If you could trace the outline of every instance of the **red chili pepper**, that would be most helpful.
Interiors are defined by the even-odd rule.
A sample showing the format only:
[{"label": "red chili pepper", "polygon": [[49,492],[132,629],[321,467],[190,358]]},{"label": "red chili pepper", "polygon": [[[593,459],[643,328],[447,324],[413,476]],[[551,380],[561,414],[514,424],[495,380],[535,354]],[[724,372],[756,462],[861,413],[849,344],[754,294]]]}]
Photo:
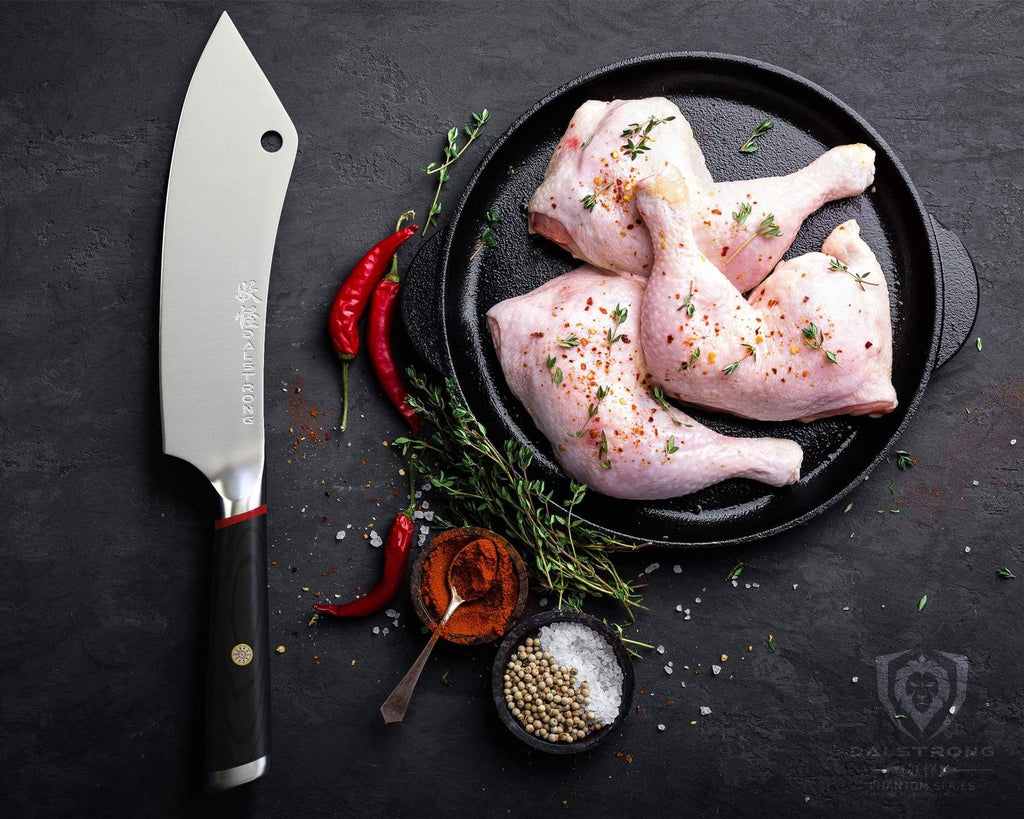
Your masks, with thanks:
[{"label": "red chili pepper", "polygon": [[360,617],[372,614],[381,610],[396,596],[405,577],[411,543],[416,528],[413,518],[415,499],[414,471],[410,463],[410,503],[406,510],[400,512],[395,516],[385,545],[384,556],[384,566],[382,576],[372,590],[362,597],[345,604],[315,604],[315,610],[338,617]]},{"label": "red chili pepper", "polygon": [[329,333],[335,348],[343,364],[343,398],[344,406],[341,428],[344,432],[347,422],[348,398],[348,366],[358,352],[359,344],[358,321],[365,309],[374,287],[384,274],[398,247],[416,232],[417,226],[413,225],[388,236],[366,253],[341,285],[334,299],[329,318]]},{"label": "red chili pepper", "polygon": [[401,284],[398,274],[397,256],[394,257],[390,272],[378,284],[373,293],[367,327],[367,338],[371,362],[380,384],[389,399],[410,425],[414,435],[418,435],[421,427],[421,421],[418,415],[407,402],[408,389],[395,362],[391,344],[391,330],[394,314],[397,308]]}]

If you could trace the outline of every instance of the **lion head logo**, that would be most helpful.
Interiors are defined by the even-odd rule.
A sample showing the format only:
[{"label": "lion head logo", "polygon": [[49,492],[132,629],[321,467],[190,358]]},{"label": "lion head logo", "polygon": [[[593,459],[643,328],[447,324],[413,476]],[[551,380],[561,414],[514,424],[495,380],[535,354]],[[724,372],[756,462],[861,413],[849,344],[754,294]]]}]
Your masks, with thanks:
[{"label": "lion head logo", "polygon": [[879,698],[902,732],[913,740],[924,741],[937,735],[953,721],[965,699],[968,664],[965,656],[927,650],[909,650],[876,658]]}]

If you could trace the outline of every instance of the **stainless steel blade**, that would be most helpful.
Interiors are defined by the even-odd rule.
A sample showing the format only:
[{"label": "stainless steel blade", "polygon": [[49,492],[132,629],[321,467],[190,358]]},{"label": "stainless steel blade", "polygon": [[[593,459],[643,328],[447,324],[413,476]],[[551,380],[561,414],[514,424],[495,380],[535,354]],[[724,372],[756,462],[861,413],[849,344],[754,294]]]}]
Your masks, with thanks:
[{"label": "stainless steel blade", "polygon": [[[297,132],[275,93],[228,16],[224,12],[205,47],[188,88],[174,144],[167,192],[163,239],[160,320],[160,375],[164,452],[190,461],[207,476],[224,500],[224,515],[236,515],[259,505],[264,461],[263,386],[264,342],[269,276],[278,224],[297,149]],[[265,135],[280,135],[280,149],[273,151],[264,148]]]}]

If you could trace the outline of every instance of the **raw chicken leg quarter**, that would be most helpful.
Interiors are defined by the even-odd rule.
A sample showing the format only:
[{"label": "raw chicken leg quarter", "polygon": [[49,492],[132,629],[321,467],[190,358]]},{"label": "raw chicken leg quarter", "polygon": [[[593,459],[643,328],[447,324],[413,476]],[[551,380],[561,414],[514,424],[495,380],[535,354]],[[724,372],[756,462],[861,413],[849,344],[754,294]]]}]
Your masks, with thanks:
[{"label": "raw chicken leg quarter", "polygon": [[684,495],[731,477],[748,478],[779,486],[798,481],[803,452],[795,442],[780,439],[727,437],[708,429],[666,401],[659,391],[652,392],[647,384],[639,341],[639,315],[644,279],[620,277],[585,266],[553,279],[528,294],[501,302],[488,310],[487,321],[507,383],[553,447],[557,460],[572,477],[605,495],[635,499],[657,499]]},{"label": "raw chicken leg quarter", "polygon": [[890,412],[898,405],[892,382],[892,335],[886,280],[872,251],[860,237],[858,224],[853,219],[838,226],[824,243],[821,253],[810,253],[781,263],[747,300],[704,254],[694,234],[693,215],[687,183],[679,172],[671,170],[639,183],[638,206],[655,242],[655,261],[644,295],[641,320],[643,350],[650,376],[666,390],[684,402],[760,420],[809,420],[838,414],[875,415]]}]

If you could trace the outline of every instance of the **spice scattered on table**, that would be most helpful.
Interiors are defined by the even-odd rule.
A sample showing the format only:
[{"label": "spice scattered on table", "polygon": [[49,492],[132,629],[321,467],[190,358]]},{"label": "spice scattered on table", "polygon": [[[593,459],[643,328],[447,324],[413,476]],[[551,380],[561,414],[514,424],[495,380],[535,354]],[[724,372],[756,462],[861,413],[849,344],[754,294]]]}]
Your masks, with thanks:
[{"label": "spice scattered on table", "polygon": [[459,590],[474,588],[486,589],[480,597],[464,603],[453,613],[442,636],[451,642],[465,644],[496,639],[507,631],[520,594],[520,580],[512,558],[501,539],[479,535],[486,530],[464,529],[451,529],[435,537],[423,563],[419,592],[425,608],[436,622],[440,621],[450,602],[449,572],[456,555],[464,548],[472,548],[473,561],[461,561],[456,570],[460,575],[453,578]]}]

